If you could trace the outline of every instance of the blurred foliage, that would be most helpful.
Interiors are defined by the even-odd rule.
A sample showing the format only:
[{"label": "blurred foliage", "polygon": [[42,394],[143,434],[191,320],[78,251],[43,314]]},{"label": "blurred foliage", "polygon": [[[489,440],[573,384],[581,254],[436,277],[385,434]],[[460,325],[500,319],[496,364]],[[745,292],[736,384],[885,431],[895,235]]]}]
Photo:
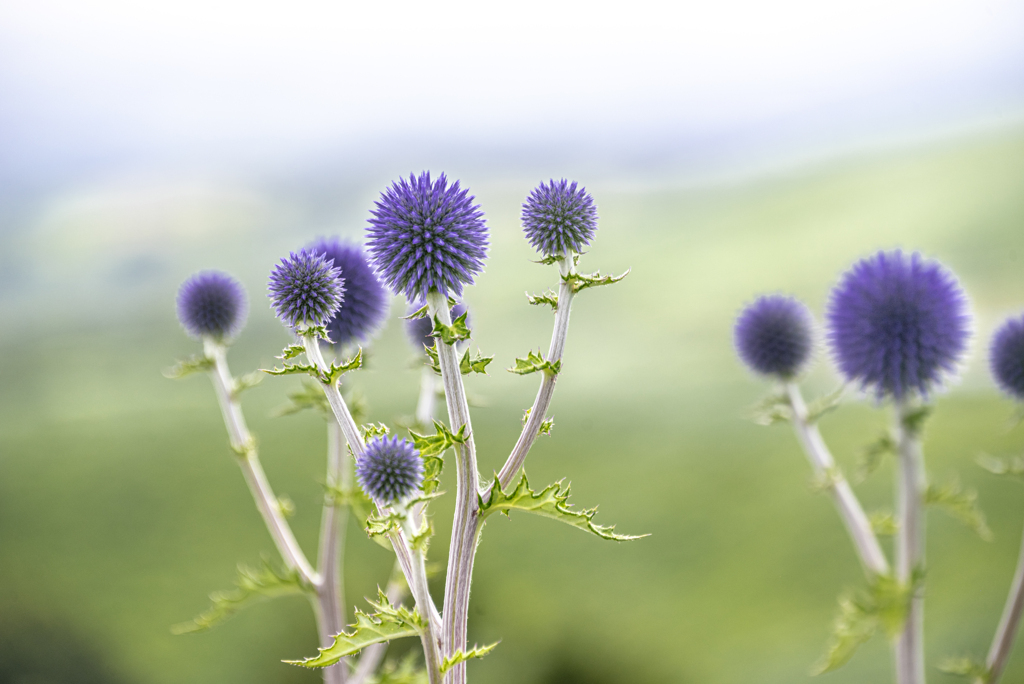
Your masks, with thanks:
[{"label": "blurred foliage", "polygon": [[[786,423],[765,429],[744,420],[748,407],[767,391],[734,360],[730,328],[735,311],[759,292],[792,291],[820,313],[831,283],[854,259],[878,248],[916,248],[944,260],[961,277],[978,312],[978,341],[961,385],[941,397],[925,433],[926,459],[936,483],[959,474],[965,491],[975,490],[995,539],[989,544],[947,515],[929,516],[928,657],[936,684],[951,680],[934,668],[948,654],[983,654],[994,629],[1017,555],[1024,499],[1018,486],[972,465],[978,453],[1019,454],[1024,437],[1005,428],[1013,409],[987,381],[983,351],[989,332],[1004,314],[1024,308],[1024,135],[1014,134],[848,161],[732,186],[639,190],[588,181],[600,205],[601,230],[580,268],[632,274],[615,288],[597,288],[577,300],[552,411],[560,428],[537,444],[527,463],[531,477],[542,483],[569,477],[580,500],[602,502],[601,517],[652,537],[629,545],[609,544],[533,516],[494,517],[483,534],[474,582],[470,643],[503,645],[469,667],[474,680],[490,684],[727,683],[791,684],[804,681],[828,640],[837,594],[862,583],[856,559],[828,499],[809,490],[807,466]],[[160,371],[197,350],[173,320],[176,285],[193,270],[215,266],[232,271],[248,286],[253,304],[249,326],[229,355],[234,373],[271,366],[288,337],[261,299],[272,261],[323,230],[322,216],[339,216],[358,227],[373,197],[368,193],[350,206],[302,207],[276,213],[299,221],[169,243],[63,245],[51,220],[44,240],[25,227],[17,255],[30,289],[0,298],[4,320],[20,322],[0,332],[0,586],[19,601],[21,618],[2,609],[6,651],[31,668],[60,666],[50,646],[80,643],[82,669],[145,684],[315,682],[319,675],[279,662],[309,655],[316,639],[308,602],[298,596],[252,606],[208,634],[173,636],[169,628],[204,610],[210,590],[231,585],[237,563],[252,565],[272,547],[231,455],[209,382],[200,375],[172,383]],[[548,341],[552,312],[523,302],[522,291],[541,292],[558,284],[554,266],[537,265],[516,219],[527,185],[466,180],[489,213],[493,247],[487,273],[466,293],[474,315],[473,339],[503,367]],[[270,417],[302,385],[299,378],[268,378],[242,398],[275,491],[295,502],[295,534],[310,554],[315,547],[324,479],[325,428],[317,411]],[[396,314],[366,356],[365,368],[342,379],[368,399],[366,422],[392,422],[415,407],[420,372]],[[483,474],[498,468],[512,447],[539,377],[467,374],[468,390],[489,400],[473,417]],[[854,397],[822,418],[821,427],[842,467],[851,473],[872,439],[890,428],[888,411]],[[386,581],[392,560],[351,522],[346,590],[351,607]],[[820,680],[835,684],[890,680],[885,638],[876,635],[844,667]],[[880,460],[877,475],[857,487],[869,510],[891,506],[891,461]],[[129,286],[105,273],[149,251],[162,265]],[[430,556],[445,559],[452,497],[434,503],[437,532]],[[808,395],[823,395],[837,386],[834,372],[822,361],[808,378]],[[1024,655],[1016,654],[1006,681],[1024,679]],[[44,634],[30,625],[53,615],[61,628]],[[283,193],[280,203],[306,201]],[[409,647],[395,645],[395,663]],[[454,487],[446,470],[441,488]]]}]

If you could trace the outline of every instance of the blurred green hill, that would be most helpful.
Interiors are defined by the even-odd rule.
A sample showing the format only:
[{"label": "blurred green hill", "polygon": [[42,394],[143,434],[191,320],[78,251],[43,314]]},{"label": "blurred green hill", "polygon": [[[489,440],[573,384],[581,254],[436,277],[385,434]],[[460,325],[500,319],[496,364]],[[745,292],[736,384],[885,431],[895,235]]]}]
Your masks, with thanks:
[{"label": "blurred green hill", "polygon": [[[587,185],[598,200],[602,226],[584,269],[632,273],[621,285],[584,292],[574,306],[565,365],[553,408],[555,430],[537,444],[526,465],[535,485],[568,476],[578,505],[602,505],[597,521],[652,536],[632,544],[609,544],[547,520],[520,515],[488,524],[478,556],[470,640],[502,645],[470,669],[473,680],[493,684],[802,682],[824,648],[839,593],[860,585],[859,569],[833,509],[809,487],[810,473],[788,429],[755,426],[749,408],[769,389],[738,366],[731,347],[731,322],[739,308],[759,292],[784,291],[802,296],[819,315],[834,279],[855,259],[880,248],[901,247],[941,259],[960,275],[977,312],[977,338],[961,382],[940,398],[925,440],[931,475],[977,488],[996,539],[989,544],[938,511],[930,516],[927,649],[932,668],[946,655],[982,654],[991,638],[1016,559],[1024,513],[1024,490],[973,465],[977,452],[1006,453],[1024,448],[1024,429],[1008,430],[1012,404],[998,396],[984,369],[990,330],[1007,314],[1024,308],[1024,133],[1019,130],[830,163],[735,183],[648,188],[606,182]],[[230,587],[237,562],[253,563],[273,548],[232,460],[209,383],[200,376],[171,383],[159,371],[195,349],[174,320],[175,287],[193,270],[219,267],[239,275],[251,293],[251,322],[229,358],[236,373],[268,365],[288,339],[264,303],[264,279],[275,259],[320,233],[356,234],[377,189],[367,185],[315,204],[281,190],[89,190],[52,198],[4,234],[4,269],[16,274],[0,283],[0,636],[0,668],[26,668],[25,653],[79,652],[94,680],[153,684],[317,681],[317,676],[279,662],[310,654],[315,639],[311,612],[298,597],[254,606],[207,634],[172,637],[169,627],[204,609],[208,591]],[[497,357],[490,377],[470,378],[470,391],[486,403],[474,416],[483,473],[501,466],[535,391],[535,381],[503,372],[515,356],[548,344],[550,313],[528,305],[522,291],[538,292],[555,283],[553,268],[538,266],[518,227],[518,206],[534,181],[496,178],[472,186],[490,219],[493,245],[487,273],[466,293],[474,316],[474,344]],[[318,416],[269,417],[298,381],[269,378],[244,398],[271,482],[298,505],[293,524],[309,554],[315,545],[326,434]],[[405,305],[396,300],[390,323],[373,345],[368,369],[351,380],[370,403],[372,420],[389,421],[414,409],[419,375],[398,319]],[[826,437],[846,469],[889,420],[885,409],[855,398],[822,422]],[[388,573],[389,555],[351,528],[347,585],[350,600],[371,594]],[[845,668],[819,679],[826,684],[890,680],[887,645],[876,636]],[[859,488],[871,509],[891,499],[888,467]],[[838,381],[824,353],[806,384],[811,394],[833,390]],[[450,501],[439,506],[432,558],[446,558]],[[1005,681],[1024,679],[1024,653],[1015,654]],[[53,669],[44,681],[72,681]],[[932,682],[955,681],[933,669]]]}]

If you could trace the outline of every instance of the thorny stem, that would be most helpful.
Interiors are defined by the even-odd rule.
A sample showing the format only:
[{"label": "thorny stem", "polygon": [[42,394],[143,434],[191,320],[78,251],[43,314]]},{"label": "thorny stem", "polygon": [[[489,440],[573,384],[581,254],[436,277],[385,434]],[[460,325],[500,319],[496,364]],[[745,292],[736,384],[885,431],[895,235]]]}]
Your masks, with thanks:
[{"label": "thorny stem", "polygon": [[874,532],[869,519],[845,477],[838,471],[833,457],[824,441],[816,424],[809,420],[807,407],[796,383],[788,382],[785,387],[793,410],[793,427],[817,477],[826,484],[828,490],[850,536],[859,559],[868,576],[886,575],[889,571],[889,564]]},{"label": "thorny stem", "polygon": [[1021,549],[1015,573],[1009,594],[994,638],[987,657],[986,664],[988,679],[984,681],[976,679],[976,684],[996,684],[1000,678],[1008,660],[1016,635],[1020,626],[1021,618],[1024,611],[1024,540]]},{"label": "thorny stem", "polygon": [[[407,580],[417,608],[424,619],[425,628],[421,638],[424,648],[425,660],[430,684],[440,684],[440,654],[441,642],[437,637],[440,618],[430,596],[422,561],[418,563],[403,531],[398,530],[388,534],[399,563]],[[365,442],[335,382],[321,385],[343,434],[356,459],[362,458],[365,453]],[[320,350],[317,338],[311,334],[302,334],[301,338],[309,361],[322,372],[326,372],[327,367]],[[380,515],[386,515],[387,511],[379,502],[374,502]]]},{"label": "thorny stem", "polygon": [[[925,519],[923,503],[927,482],[919,436],[907,416],[914,409],[904,402],[896,402],[898,456],[899,464],[896,486],[897,516],[898,528],[896,540],[896,579],[909,587],[914,580],[915,571],[923,568],[925,552]],[[924,634],[924,601],[923,586],[914,586],[905,625],[896,642],[896,678],[898,684],[925,684],[925,672],[923,642]]]},{"label": "thorny stem", "polygon": [[[323,581],[322,588],[318,593],[319,609],[323,616],[323,628],[321,632],[321,645],[328,648],[333,642],[333,637],[342,631],[345,626],[345,616],[346,612],[342,574],[345,536],[348,517],[347,507],[340,506],[334,493],[328,493],[325,498],[322,516],[318,568]],[[351,464],[340,428],[336,421],[329,420],[327,424],[328,434],[328,452],[327,483],[346,491],[352,486]],[[330,677],[341,684],[346,681],[347,663],[343,660],[337,664],[325,669],[325,681]]]},{"label": "thorny stem", "polygon": [[[455,445],[456,459],[456,504],[449,555],[444,598],[443,619],[443,639],[446,656],[466,649],[469,599],[478,528],[478,499],[479,479],[471,421],[455,345],[447,345],[439,337],[436,342],[451,431],[456,433],[465,426],[466,442]],[[446,296],[436,291],[427,294],[428,311],[432,319],[435,315],[444,325],[452,325]],[[462,684],[466,681],[465,662],[452,666],[444,680],[449,684]]]}]

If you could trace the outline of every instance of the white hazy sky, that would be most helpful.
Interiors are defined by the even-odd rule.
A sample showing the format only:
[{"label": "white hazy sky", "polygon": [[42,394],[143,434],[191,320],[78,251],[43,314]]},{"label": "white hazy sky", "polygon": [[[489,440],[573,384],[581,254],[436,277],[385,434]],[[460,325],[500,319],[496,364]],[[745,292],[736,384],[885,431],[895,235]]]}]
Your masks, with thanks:
[{"label": "white hazy sky", "polygon": [[752,130],[781,129],[893,118],[936,120],[1024,104],[1024,0],[718,0],[702,2],[569,2],[524,0],[512,3],[456,2],[259,2],[252,0],[0,0],[0,158],[6,172],[97,159],[253,156],[253,152],[296,157],[332,149],[368,148],[383,141],[437,144],[635,144],[655,147],[675,140],[724,137]]}]

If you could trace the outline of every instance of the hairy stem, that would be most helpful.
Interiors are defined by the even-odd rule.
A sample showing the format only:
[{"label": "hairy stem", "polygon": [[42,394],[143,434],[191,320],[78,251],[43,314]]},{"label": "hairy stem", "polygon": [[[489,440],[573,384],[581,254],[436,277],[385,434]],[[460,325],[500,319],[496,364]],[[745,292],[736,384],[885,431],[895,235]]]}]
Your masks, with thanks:
[{"label": "hairy stem", "polygon": [[[498,479],[502,489],[508,486],[522,467],[528,453],[538,435],[553,397],[557,377],[556,373],[544,372],[540,387],[522,431],[512,451],[499,472]],[[554,363],[561,360],[566,339],[572,301],[574,294],[571,284],[562,280],[559,287],[557,309],[555,313],[555,324],[546,360]],[[563,276],[568,274],[570,260],[567,256],[560,264],[560,271]],[[486,501],[490,495],[490,488],[484,488],[480,494]]]},{"label": "hairy stem", "polygon": [[321,578],[307,560],[279,507],[278,500],[274,494],[260,463],[254,440],[247,427],[235,393],[236,384],[228,369],[224,346],[207,338],[204,343],[205,354],[214,361],[214,368],[210,372],[233,450],[239,455],[238,462],[260,513],[273,540],[287,567],[297,571],[306,583],[317,589],[321,583]]},{"label": "hairy stem", "polygon": [[924,498],[927,482],[919,436],[907,417],[912,410],[905,402],[898,402],[896,407],[898,454],[899,464],[896,484],[897,518],[899,528],[897,532],[895,569],[897,579],[908,586],[915,584],[905,625],[896,642],[896,672],[898,684],[925,684],[924,650],[923,646],[924,600],[923,587],[916,580],[916,571],[923,568],[925,552],[925,529]]},{"label": "hairy stem", "polygon": [[425,365],[422,371],[420,388],[420,392],[415,413],[415,419],[418,425],[425,429],[430,427],[434,418],[437,395],[435,375],[432,369]]},{"label": "hairy stem", "polygon": [[986,664],[989,676],[986,681],[976,680],[976,684],[996,684],[1000,678],[1008,660],[1024,611],[1024,540],[1021,549],[1011,588],[994,638],[987,657]]},{"label": "hairy stem", "polygon": [[[323,582],[317,597],[323,617],[321,635],[322,646],[326,647],[333,643],[333,637],[342,631],[345,626],[346,611],[342,578],[345,535],[348,516],[347,508],[338,504],[337,497],[332,493],[328,493],[325,498],[322,516],[318,566]],[[328,436],[328,452],[327,483],[346,492],[352,485],[351,465],[340,428],[336,421],[329,420],[327,424]],[[344,684],[348,672],[347,665],[344,660],[325,669],[325,682],[329,674],[338,684]]]},{"label": "hairy stem", "polygon": [[[465,650],[467,641],[468,609],[478,524],[478,498],[479,480],[472,427],[457,352],[454,345],[445,344],[439,337],[436,344],[449,417],[450,428],[454,433],[466,426],[466,442],[455,445],[456,459],[456,504],[446,578],[443,615],[443,638],[446,656]],[[451,325],[447,297],[433,290],[427,296],[428,310],[431,317],[436,316],[444,325]],[[465,663],[458,663],[446,674],[445,681],[449,684],[463,684],[466,680]]]},{"label": "hairy stem", "polygon": [[[416,607],[424,618],[425,630],[421,638],[430,684],[440,684],[441,642],[437,636],[440,618],[429,592],[423,564],[415,560],[413,552],[403,531],[398,530],[388,534],[399,563],[409,585]],[[341,431],[357,460],[365,455],[365,442],[336,383],[320,383]],[[323,373],[327,368],[315,336],[304,333],[302,339],[308,360]],[[379,502],[375,502],[379,514],[384,515],[388,512]]]},{"label": "hairy stem", "polygon": [[846,479],[836,467],[834,459],[823,439],[816,424],[809,421],[807,407],[796,383],[786,383],[786,389],[793,411],[792,425],[817,477],[824,482],[846,528],[865,572],[870,576],[888,574],[889,564],[862,506]]}]

